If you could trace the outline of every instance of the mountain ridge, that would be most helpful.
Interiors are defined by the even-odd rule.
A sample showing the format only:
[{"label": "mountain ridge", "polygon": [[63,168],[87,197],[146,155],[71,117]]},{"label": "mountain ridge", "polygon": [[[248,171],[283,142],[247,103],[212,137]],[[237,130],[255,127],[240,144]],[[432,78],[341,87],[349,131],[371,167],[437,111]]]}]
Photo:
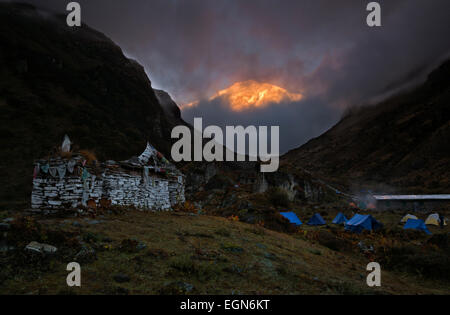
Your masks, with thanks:
[{"label": "mountain ridge", "polygon": [[60,143],[67,133],[77,148],[92,150],[100,160],[112,159],[119,160],[140,154],[145,148],[147,140],[159,150],[169,158],[172,142],[170,131],[175,125],[186,124],[177,113],[168,114],[166,107],[159,100],[143,67],[133,60],[126,58],[119,46],[106,36],[84,24],[78,28],[68,28],[64,16],[51,14],[26,4],[0,3],[0,39],[2,43],[0,54],[0,105],[2,112],[0,120],[0,133],[5,150],[1,154],[0,176],[1,200],[7,204],[20,203],[23,207],[24,199],[28,201],[32,179],[32,160],[48,155]]},{"label": "mountain ridge", "polygon": [[298,148],[291,150],[282,157],[282,164],[287,165],[296,163],[316,175],[350,190],[357,190],[362,187],[388,192],[417,192],[444,193],[450,190],[448,161],[450,154],[448,147],[450,136],[450,112],[448,104],[450,97],[450,61],[448,60],[429,75],[425,83],[413,89],[391,97],[380,103],[351,110],[335,125],[322,135],[311,140]]}]

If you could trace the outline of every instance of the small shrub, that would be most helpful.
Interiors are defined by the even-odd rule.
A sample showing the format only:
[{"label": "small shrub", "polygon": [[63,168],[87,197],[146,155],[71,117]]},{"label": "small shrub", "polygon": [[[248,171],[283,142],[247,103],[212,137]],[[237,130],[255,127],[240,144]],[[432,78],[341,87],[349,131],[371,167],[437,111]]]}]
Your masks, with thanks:
[{"label": "small shrub", "polygon": [[8,217],[8,212],[6,211],[0,211],[0,220],[2,220]]},{"label": "small shrub", "polygon": [[244,251],[245,250],[241,247],[232,243],[225,243],[221,245],[224,250],[236,253],[240,253]]},{"label": "small shrub", "polygon": [[257,223],[254,227],[245,230],[256,235],[258,235],[262,236],[266,234],[266,231],[263,225]]},{"label": "small shrub", "polygon": [[308,249],[309,252],[315,255],[319,255],[320,256],[322,254],[321,251],[320,251],[316,249]]},{"label": "small shrub", "polygon": [[221,228],[215,231],[217,232],[214,232],[218,235],[226,237],[230,237],[231,234],[230,231],[224,228]]},{"label": "small shrub", "polygon": [[268,212],[264,217],[264,222],[263,224],[264,228],[269,229],[280,232],[290,233],[294,233],[298,231],[298,227],[293,224],[292,224],[285,218],[278,213],[276,212]]},{"label": "small shrub", "polygon": [[429,244],[431,244],[435,245],[441,249],[446,249],[447,251],[450,247],[450,233],[446,233],[448,234],[434,234],[428,241]]},{"label": "small shrub", "polygon": [[286,191],[280,188],[270,188],[266,193],[268,199],[274,206],[279,207],[289,207],[290,203],[288,195]]},{"label": "small shrub", "polygon": [[132,206],[114,205],[110,205],[106,208],[101,209],[107,211],[108,211],[113,214],[118,215],[122,215],[126,213],[128,211],[134,209],[134,207]]},{"label": "small shrub", "polygon": [[47,233],[37,221],[31,217],[22,217],[17,219],[11,223],[11,231],[7,235],[7,239],[8,243],[13,244],[19,247],[25,246],[30,240],[34,240],[39,242],[43,242],[47,241]]},{"label": "small shrub", "polygon": [[86,159],[88,165],[89,165],[95,162],[93,161],[98,161],[97,157],[96,157],[95,153],[89,150],[80,150],[80,154]]},{"label": "small shrub", "polygon": [[120,249],[121,251],[131,253],[135,253],[139,251],[138,247],[139,243],[139,241],[135,239],[125,239],[121,241]]},{"label": "small shrub", "polygon": [[426,251],[422,248],[410,245],[406,246],[400,246],[385,248],[381,248],[378,261],[388,269],[401,271],[405,271],[409,273],[430,278],[450,282],[450,256],[445,253],[437,251]]},{"label": "small shrub", "polygon": [[219,189],[224,190],[228,188],[233,186],[233,181],[229,178],[227,176],[216,174],[216,175],[209,179],[208,183],[205,185],[205,189],[208,190]]},{"label": "small shrub", "polygon": [[212,278],[220,275],[222,271],[218,266],[210,262],[201,262],[199,263],[194,261],[191,257],[187,256],[182,257],[178,258],[171,262],[170,267],[174,269],[175,272],[179,272],[185,275],[193,276],[200,280],[208,280]]},{"label": "small shrub", "polygon": [[88,232],[82,236],[84,241],[91,244],[96,243],[100,241],[100,236],[96,233],[90,232]]},{"label": "small shrub", "polygon": [[184,212],[189,213],[197,213],[197,210],[194,204],[194,203],[187,201],[181,204],[177,204],[174,209],[176,211]]},{"label": "small shrub", "polygon": [[297,273],[296,272],[295,268],[292,267],[292,265],[280,265],[276,267],[275,270],[280,276],[290,277],[294,276],[295,277]]},{"label": "small shrub", "polygon": [[320,231],[317,235],[317,239],[320,244],[334,251],[341,252],[348,252],[352,250],[352,247],[350,242],[344,239],[336,237],[336,236],[329,232],[325,231]]},{"label": "small shrub", "polygon": [[176,281],[176,282],[167,283],[159,290],[159,294],[166,295],[185,295],[190,293],[194,290],[195,290],[194,286],[188,283],[180,281]]},{"label": "small shrub", "polygon": [[194,262],[189,258],[191,257],[181,257],[183,258],[178,258],[169,265],[173,268],[186,274],[195,274],[196,270]]}]

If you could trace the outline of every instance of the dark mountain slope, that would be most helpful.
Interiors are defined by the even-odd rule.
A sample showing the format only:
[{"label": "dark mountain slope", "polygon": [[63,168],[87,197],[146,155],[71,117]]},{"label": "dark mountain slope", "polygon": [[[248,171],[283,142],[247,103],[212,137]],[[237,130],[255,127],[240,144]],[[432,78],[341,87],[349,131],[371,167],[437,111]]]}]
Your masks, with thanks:
[{"label": "dark mountain slope", "polygon": [[160,90],[154,89],[154,92],[166,115],[166,117],[171,123],[176,125],[181,124],[187,124],[182,120],[181,115],[181,111],[177,104],[174,102],[168,93],[162,90]]},{"label": "dark mountain slope", "polygon": [[348,189],[372,188],[378,190],[401,192],[425,192],[446,193],[450,190],[450,62],[449,60],[430,74],[425,83],[411,91],[389,99],[377,105],[352,110],[337,124],[326,133],[297,149],[288,152],[283,158],[283,164],[305,168],[314,174]]},{"label": "dark mountain slope", "polygon": [[2,203],[28,202],[32,175],[32,160],[48,154],[54,146],[60,144],[66,132],[79,148],[93,150],[99,159],[125,159],[144,150],[147,139],[168,157],[170,150],[170,133],[174,124],[184,123],[180,117],[168,117],[151,87],[151,83],[140,65],[124,56],[120,48],[102,34],[84,25],[80,28],[69,28],[65,22],[65,16],[55,16],[28,5],[2,4],[0,6],[0,107],[1,111],[0,134],[2,147],[0,159],[0,199]]}]

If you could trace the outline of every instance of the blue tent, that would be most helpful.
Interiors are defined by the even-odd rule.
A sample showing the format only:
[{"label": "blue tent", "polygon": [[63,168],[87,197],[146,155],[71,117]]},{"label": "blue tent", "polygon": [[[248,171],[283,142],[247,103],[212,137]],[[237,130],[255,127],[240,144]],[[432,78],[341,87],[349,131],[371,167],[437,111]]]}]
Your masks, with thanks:
[{"label": "blue tent", "polygon": [[316,213],[317,214],[314,214],[308,222],[307,224],[310,225],[325,225],[326,223],[323,218],[322,218],[320,214]]},{"label": "blue tent", "polygon": [[346,218],[344,214],[340,213],[338,213],[338,214],[332,222],[334,224],[338,224],[347,223],[348,219]]},{"label": "blue tent", "polygon": [[376,220],[370,215],[364,215],[356,214],[346,223],[345,230],[357,233],[361,233],[364,230],[368,230],[370,231],[380,229],[382,226],[382,224]]},{"label": "blue tent", "polygon": [[411,229],[424,231],[426,234],[431,235],[431,233],[426,226],[424,221],[419,219],[408,219],[403,228],[406,229]]},{"label": "blue tent", "polygon": [[289,220],[289,222],[298,226],[302,225],[302,223],[295,213],[293,212],[280,212],[280,214],[284,217]]}]

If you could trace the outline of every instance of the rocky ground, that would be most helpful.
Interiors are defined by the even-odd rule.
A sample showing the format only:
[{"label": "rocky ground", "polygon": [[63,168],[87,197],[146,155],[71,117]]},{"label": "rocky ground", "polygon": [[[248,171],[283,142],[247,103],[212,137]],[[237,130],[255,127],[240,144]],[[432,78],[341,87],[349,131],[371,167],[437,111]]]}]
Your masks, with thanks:
[{"label": "rocky ground", "polygon": [[[0,294],[449,294],[449,229],[432,228],[433,237],[418,233],[407,233],[397,224],[401,217],[400,213],[379,213],[374,216],[385,223],[385,229],[379,233],[356,235],[347,233],[339,226],[309,227],[305,225],[288,233],[281,233],[264,228],[261,224],[240,223],[238,216],[225,218],[201,214],[195,209],[170,212],[145,212],[123,209],[114,209],[97,213],[96,217],[72,214],[64,217],[51,217],[27,216],[18,213],[2,212],[0,226],[2,233],[0,260]],[[379,261],[382,267],[382,287],[370,289],[366,284],[366,266],[371,261]],[[73,261],[79,262],[82,270],[82,286],[69,288],[66,284],[67,264]],[[335,214],[331,211],[324,216],[328,223]],[[302,221],[306,221],[305,214],[297,212]],[[31,241],[50,245],[40,247]]]}]

